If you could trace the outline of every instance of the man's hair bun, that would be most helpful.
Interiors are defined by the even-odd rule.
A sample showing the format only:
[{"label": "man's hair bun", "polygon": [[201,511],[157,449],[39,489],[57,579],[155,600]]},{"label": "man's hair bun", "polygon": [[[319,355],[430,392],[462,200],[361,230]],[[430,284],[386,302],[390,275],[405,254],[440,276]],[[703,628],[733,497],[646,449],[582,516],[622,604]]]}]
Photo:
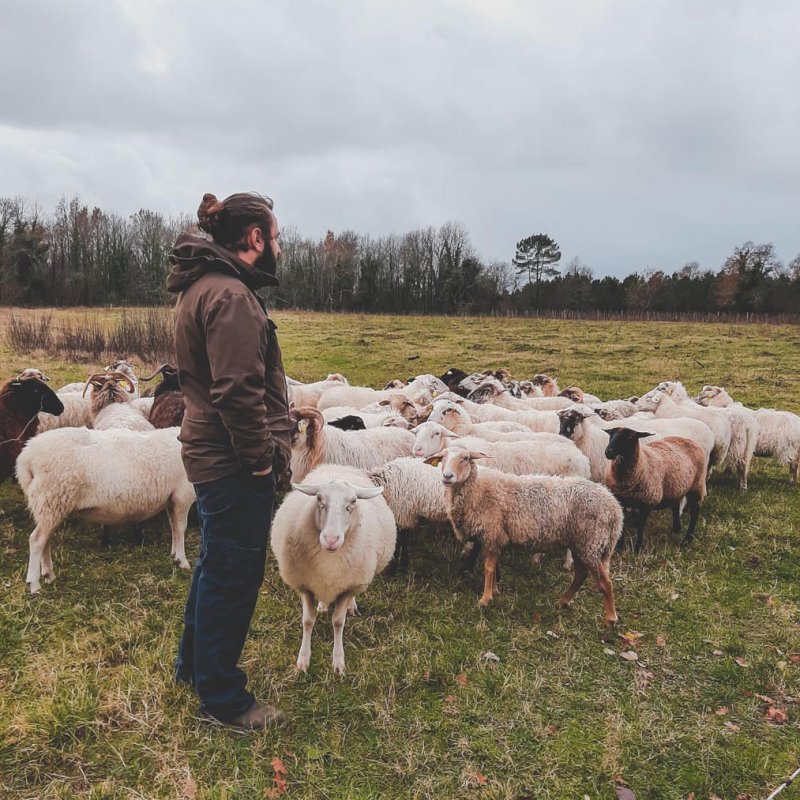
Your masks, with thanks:
[{"label": "man's hair bun", "polygon": [[211,193],[205,193],[197,210],[198,224],[199,228],[213,236],[215,230],[219,229],[225,209],[224,204],[218,201],[217,197]]}]

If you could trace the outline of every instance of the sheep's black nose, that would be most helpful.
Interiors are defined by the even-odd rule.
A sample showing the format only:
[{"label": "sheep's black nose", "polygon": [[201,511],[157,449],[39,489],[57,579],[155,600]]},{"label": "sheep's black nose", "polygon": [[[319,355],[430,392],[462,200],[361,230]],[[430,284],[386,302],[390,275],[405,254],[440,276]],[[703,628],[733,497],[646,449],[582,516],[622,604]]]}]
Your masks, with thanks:
[{"label": "sheep's black nose", "polygon": [[605,453],[605,457],[608,459],[612,459],[615,457],[613,452],[611,448],[606,448]]}]

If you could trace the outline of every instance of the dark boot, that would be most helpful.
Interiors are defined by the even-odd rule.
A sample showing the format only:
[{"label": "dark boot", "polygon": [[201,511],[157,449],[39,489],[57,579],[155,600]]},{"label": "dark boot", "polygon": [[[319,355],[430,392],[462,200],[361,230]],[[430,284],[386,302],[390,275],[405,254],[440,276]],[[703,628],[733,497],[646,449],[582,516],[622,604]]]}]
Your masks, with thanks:
[{"label": "dark boot", "polygon": [[206,711],[200,711],[206,718],[219,724],[244,730],[260,730],[272,726],[283,725],[288,719],[286,713],[274,707],[260,703],[256,701],[248,710],[228,721],[219,720]]}]

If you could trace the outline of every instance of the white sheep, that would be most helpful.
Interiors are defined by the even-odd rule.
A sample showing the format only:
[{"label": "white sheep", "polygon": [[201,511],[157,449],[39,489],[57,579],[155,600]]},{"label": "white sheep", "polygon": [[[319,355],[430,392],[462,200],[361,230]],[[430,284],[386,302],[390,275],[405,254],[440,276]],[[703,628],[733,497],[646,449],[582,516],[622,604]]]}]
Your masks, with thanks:
[{"label": "white sheep", "polygon": [[565,397],[530,397],[516,398],[509,393],[508,388],[495,378],[486,377],[475,390],[471,392],[468,399],[479,404],[491,403],[510,410],[523,411],[537,410],[542,411],[557,411],[572,405],[574,401]]},{"label": "white sheep", "polygon": [[471,450],[480,450],[493,460],[491,466],[501,471],[520,475],[537,473],[553,475],[590,477],[591,470],[589,461],[570,440],[555,434],[539,434],[539,439],[534,438],[517,443],[511,442],[491,442],[475,437],[459,437],[440,424],[429,421],[415,428],[415,438],[412,453],[417,457],[428,458],[451,445]]},{"label": "white sheep", "polygon": [[17,460],[17,476],[35,522],[35,528],[30,537],[30,554],[27,577],[31,593],[40,591],[40,575],[47,583],[54,579],[49,537],[68,516],[73,515],[85,520],[103,525],[139,523],[166,509],[172,532],[172,558],[182,568],[189,569],[184,543],[188,513],[195,500],[194,490],[186,475],[181,458],[181,445],[177,438],[179,427],[139,432],[121,429],[98,431],[81,428],[64,428],[33,437]]},{"label": "white sheep", "polygon": [[64,406],[64,410],[61,415],[57,416],[42,413],[38,414],[38,425],[37,434],[40,435],[46,431],[62,428],[88,427],[91,423],[91,412],[89,400],[81,396],[80,392],[67,392],[63,394],[59,392],[57,396]]},{"label": "white sheep", "polygon": [[303,406],[316,406],[319,399],[322,394],[329,389],[349,385],[347,379],[342,375],[338,373],[328,374],[327,378],[321,381],[305,384],[287,378],[287,392],[289,401],[298,407]]},{"label": "white sheep", "polygon": [[[800,416],[791,412],[765,408],[761,408],[754,412],[758,426],[758,433],[754,452],[756,456],[774,458],[778,463],[789,467],[791,484],[797,483],[800,460]],[[734,401],[724,388],[706,385],[696,400],[703,405],[726,408],[748,408]]]},{"label": "white sheep", "polygon": [[461,435],[474,435],[489,439],[493,436],[492,431],[507,432],[530,430],[537,432],[547,432],[557,434],[559,429],[557,413],[532,411],[524,412],[514,412],[494,406],[499,415],[493,418],[473,420],[473,407],[480,409],[488,407],[466,401],[462,404],[446,399],[438,400],[434,403],[428,421],[436,422]]},{"label": "white sheep", "polygon": [[414,437],[409,431],[394,427],[379,427],[366,430],[344,431],[326,424],[322,413],[312,406],[293,410],[295,429],[292,444],[292,461],[291,466],[294,478],[300,482],[313,468],[325,463],[346,465],[368,470],[373,469],[395,458],[411,455]]},{"label": "white sheep", "polygon": [[122,429],[137,431],[153,430],[153,426],[140,410],[132,405],[133,393],[132,385],[126,376],[116,373],[101,373],[90,376],[85,387],[94,387],[90,402],[90,415],[91,427],[97,430]]},{"label": "white sheep", "polygon": [[408,399],[413,398],[419,393],[428,391],[441,392],[447,391],[446,385],[433,375],[419,375],[411,382],[400,389],[376,390],[368,387],[358,386],[333,387],[326,390],[320,397],[316,404],[317,408],[321,411],[331,407],[340,406],[348,406],[360,409],[371,404],[388,400],[395,394],[400,393]]},{"label": "white sheep", "polygon": [[[728,415],[731,425],[731,441],[725,461],[720,467],[732,472],[737,478],[739,489],[746,492],[750,466],[756,447],[758,436],[758,423],[755,413],[740,404],[734,404],[724,408],[724,413]],[[664,381],[657,388],[667,394],[680,406],[688,405],[692,406],[700,402],[690,398],[682,382]]]},{"label": "white sheep", "polygon": [[347,611],[357,612],[355,599],[389,563],[395,549],[396,527],[393,515],[381,494],[383,490],[373,484],[365,471],[351,467],[324,465],[309,473],[305,484],[293,484],[294,491],[285,498],[273,519],[271,542],[282,579],[301,596],[303,635],[296,668],[304,673],[310,664],[312,632],[317,613],[316,600],[325,606],[335,604],[332,620],[334,635],[332,666],[335,674],[343,674],[345,669],[343,632]]},{"label": "white sheep", "polygon": [[617,542],[621,534],[623,519],[622,509],[605,487],[585,479],[534,475],[516,476],[489,469],[478,470],[476,461],[484,457],[482,452],[452,446],[436,457],[441,459],[442,479],[445,486],[447,510],[456,536],[461,542],[477,538],[485,554],[483,594],[478,603],[483,606],[489,603],[497,589],[497,566],[501,550],[510,544],[528,544],[538,551],[561,547],[570,548],[574,558],[574,580],[561,599],[561,604],[568,607],[590,571],[595,576],[603,598],[605,620],[610,625],[617,621],[609,565]]},{"label": "white sheep", "polygon": [[654,389],[639,399],[636,404],[637,410],[651,412],[658,418],[690,417],[699,420],[708,426],[713,433],[715,442],[711,458],[711,466],[721,466],[726,460],[731,441],[731,420],[721,409],[706,408],[695,403],[676,403],[670,396],[659,390]]}]

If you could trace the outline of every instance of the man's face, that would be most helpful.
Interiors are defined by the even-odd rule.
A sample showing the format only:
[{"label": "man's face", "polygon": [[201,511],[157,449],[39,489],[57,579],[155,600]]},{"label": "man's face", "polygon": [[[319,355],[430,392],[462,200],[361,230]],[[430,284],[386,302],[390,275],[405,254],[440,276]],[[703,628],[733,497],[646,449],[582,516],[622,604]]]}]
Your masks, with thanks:
[{"label": "man's face", "polygon": [[277,273],[277,262],[281,254],[281,250],[279,242],[279,229],[276,217],[270,211],[268,228],[266,232],[266,238],[263,237],[260,230],[256,228],[257,238],[254,244],[256,250],[260,252],[254,263],[254,267],[259,270],[274,275]]}]

